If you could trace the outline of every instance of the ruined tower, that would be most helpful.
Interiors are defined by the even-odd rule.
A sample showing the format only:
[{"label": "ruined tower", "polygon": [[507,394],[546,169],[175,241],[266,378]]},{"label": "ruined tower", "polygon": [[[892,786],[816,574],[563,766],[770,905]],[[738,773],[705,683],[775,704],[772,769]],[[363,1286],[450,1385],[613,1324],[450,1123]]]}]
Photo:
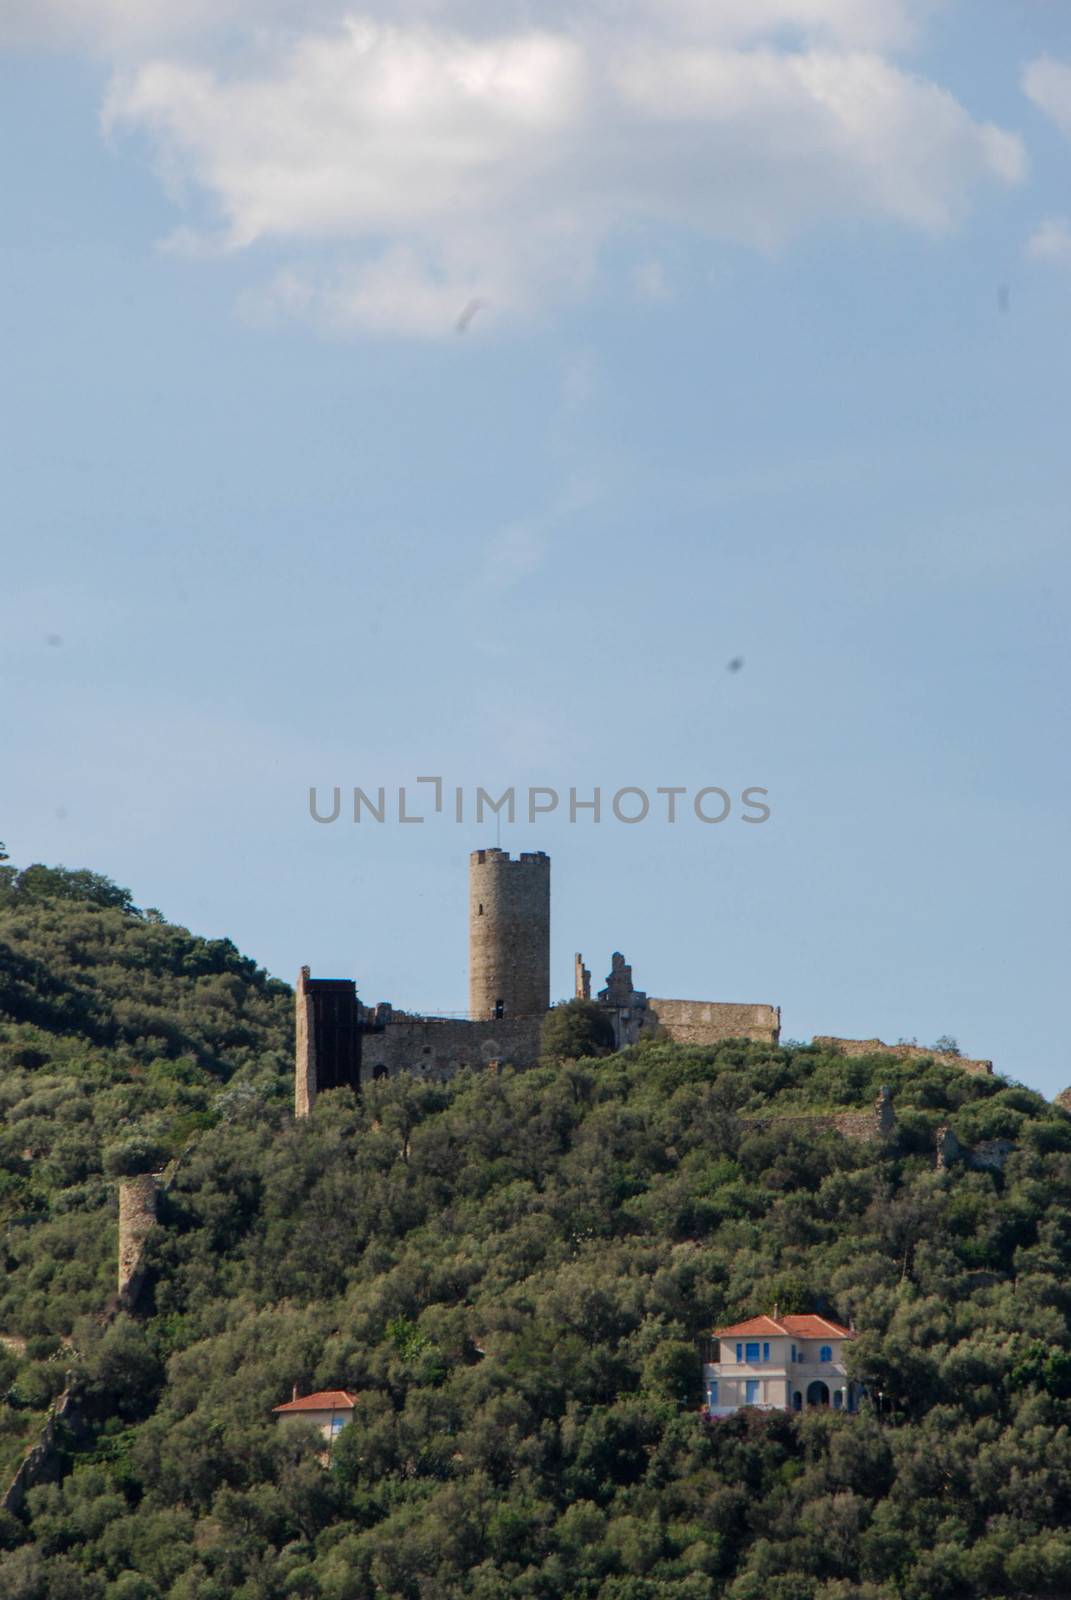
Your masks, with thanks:
[{"label": "ruined tower", "polygon": [[550,1005],[550,858],[543,852],[523,853],[514,861],[507,852],[497,848],[473,852],[470,858],[469,903],[470,952],[469,1013],[475,1019],[542,1015]]},{"label": "ruined tower", "polygon": [[136,1296],[141,1273],[143,1249],[147,1236],[156,1223],[160,1181],[155,1174],[143,1174],[120,1181],[118,1193],[119,1225],[118,1256],[118,1291],[120,1296],[132,1299]]},{"label": "ruined tower", "polygon": [[345,1086],[357,1091],[360,1085],[361,1033],[355,983],[351,980],[312,979],[308,966],[300,970],[296,991],[295,1116],[308,1116],[319,1091]]}]

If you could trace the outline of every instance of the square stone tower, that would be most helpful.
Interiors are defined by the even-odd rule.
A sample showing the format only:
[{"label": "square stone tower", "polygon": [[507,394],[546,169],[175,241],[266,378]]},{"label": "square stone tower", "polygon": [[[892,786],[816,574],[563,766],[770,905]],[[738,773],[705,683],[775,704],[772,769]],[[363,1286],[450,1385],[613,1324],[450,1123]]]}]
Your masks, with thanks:
[{"label": "square stone tower", "polygon": [[300,1117],[308,1115],[319,1091],[340,1087],[349,1087],[359,1092],[361,1059],[361,1029],[355,982],[350,980],[313,979],[309,967],[301,967],[295,993],[296,1013],[295,1114]]},{"label": "square stone tower", "polygon": [[470,858],[469,891],[470,960],[469,1013],[473,1019],[536,1017],[546,1012],[550,1004],[550,859],[544,852],[522,853],[516,861],[505,851],[499,848],[474,851]]}]

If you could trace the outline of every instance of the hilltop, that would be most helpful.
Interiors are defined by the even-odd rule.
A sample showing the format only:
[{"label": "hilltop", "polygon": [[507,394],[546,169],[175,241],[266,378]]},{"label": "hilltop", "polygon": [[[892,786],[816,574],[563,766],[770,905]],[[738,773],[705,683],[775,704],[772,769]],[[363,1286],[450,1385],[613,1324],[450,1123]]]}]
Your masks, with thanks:
[{"label": "hilltop", "polygon": [[[303,1122],[290,1114],[290,993],[224,941],[200,941],[91,874],[20,883],[9,875],[0,895],[0,1086],[6,1114],[0,1176],[7,1270],[0,1333],[27,1346],[11,1355],[2,1427],[13,1452],[72,1366],[93,1422],[70,1446],[64,1481],[31,1491],[26,1522],[4,1521],[0,1592],[17,1600],[372,1600],[372,1596],[640,1600],[918,1600],[965,1595],[1057,1596],[1071,1588],[1071,1293],[1071,1117],[1030,1090],[937,1062],[842,1056],[814,1046],[729,1043],[710,1050],[649,1041],[611,1056],[425,1083],[408,1077],[324,1094]],[[855,1320],[854,1368],[882,1398],[881,1416],[740,1414],[711,1425],[699,1414],[701,1341],[713,1326],[773,1306]],[[184,1153],[147,1248],[147,1276],[136,1314],[99,1322],[115,1281],[115,1178]],[[316,1438],[277,1432],[269,1413],[293,1388],[349,1388],[360,1399],[325,1471]],[[997,1138],[1014,1144],[1001,1171],[935,1166],[936,1131],[949,1126],[964,1149]],[[883,1085],[892,1091],[897,1130],[884,1142],[844,1138],[827,1120],[870,1111]]]}]

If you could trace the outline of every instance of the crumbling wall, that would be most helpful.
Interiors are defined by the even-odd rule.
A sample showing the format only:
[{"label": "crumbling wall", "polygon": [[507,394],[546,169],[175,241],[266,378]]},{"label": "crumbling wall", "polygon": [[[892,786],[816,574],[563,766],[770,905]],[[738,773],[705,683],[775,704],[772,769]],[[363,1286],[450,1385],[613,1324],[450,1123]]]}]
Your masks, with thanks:
[{"label": "crumbling wall", "polygon": [[635,988],[631,966],[621,952],[614,952],[611,959],[611,970],[606,979],[606,985],[598,994],[598,1002],[610,1020],[613,1031],[614,1048],[621,1050],[636,1043],[645,1035],[654,1031],[655,1023],[648,1010],[648,996]]},{"label": "crumbling wall", "polygon": [[118,1290],[121,1301],[133,1301],[140,1283],[144,1242],[156,1222],[160,1180],[154,1174],[142,1174],[119,1183]]},{"label": "crumbling wall", "polygon": [[458,1019],[394,1017],[380,1029],[365,1032],[362,1054],[362,1083],[406,1073],[445,1081],[464,1067],[487,1067],[496,1063],[530,1067],[538,1062],[543,1015],[470,1021]]},{"label": "crumbling wall", "polygon": [[786,1128],[797,1132],[834,1131],[847,1138],[861,1142],[873,1142],[892,1138],[896,1131],[895,1113],[889,1088],[883,1086],[872,1110],[828,1113],[774,1114],[766,1116],[740,1118],[741,1130]]},{"label": "crumbling wall", "polygon": [[1003,1170],[1008,1158],[1017,1148],[1015,1141],[1005,1138],[996,1138],[979,1143],[967,1152],[967,1165],[976,1170]]},{"label": "crumbling wall", "polygon": [[316,1067],[315,1034],[312,997],[308,987],[310,968],[304,965],[300,970],[295,993],[295,1117],[304,1117],[309,1115],[316,1096]]},{"label": "crumbling wall", "polygon": [[991,1170],[1002,1171],[1009,1157],[1017,1148],[1015,1141],[1005,1138],[997,1138],[981,1142],[976,1147],[963,1146],[950,1127],[946,1125],[937,1129],[935,1136],[936,1164],[938,1171],[958,1162],[973,1170]]},{"label": "crumbling wall", "polygon": [[23,1458],[0,1504],[5,1512],[18,1516],[22,1513],[29,1490],[41,1483],[56,1481],[60,1475],[62,1451],[60,1435],[66,1421],[77,1422],[76,1393],[68,1380],[68,1385],[51,1406],[48,1417],[36,1442]]},{"label": "crumbling wall", "polygon": [[756,1042],[776,1044],[780,1036],[780,1009],[771,1005],[689,1001],[651,997],[647,1002],[648,1025],[656,1025],[665,1036],[677,1043],[701,1046],[715,1045],[731,1039],[744,1039]]},{"label": "crumbling wall", "polygon": [[901,1044],[889,1045],[879,1039],[861,1040],[845,1039],[832,1036],[816,1036],[812,1042],[818,1047],[851,1057],[880,1054],[903,1060],[928,1058],[942,1064],[953,1066],[972,1074],[993,1074],[993,1064],[991,1060],[971,1059],[918,1046]]}]

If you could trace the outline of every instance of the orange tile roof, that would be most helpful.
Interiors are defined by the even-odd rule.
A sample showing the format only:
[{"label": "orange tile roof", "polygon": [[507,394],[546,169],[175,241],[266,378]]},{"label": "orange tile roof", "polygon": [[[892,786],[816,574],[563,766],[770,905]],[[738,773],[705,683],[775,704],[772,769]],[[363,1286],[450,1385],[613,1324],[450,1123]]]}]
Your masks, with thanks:
[{"label": "orange tile roof", "polygon": [[787,1315],[781,1319],[790,1334],[803,1338],[820,1338],[828,1336],[840,1338],[855,1338],[854,1330],[817,1315]]},{"label": "orange tile roof", "polygon": [[358,1397],[342,1390],[319,1391],[273,1407],[273,1414],[318,1411],[354,1410]]},{"label": "orange tile roof", "polygon": [[734,1336],[745,1337],[754,1335],[777,1336],[784,1336],[788,1330],[770,1316],[762,1315],[731,1326],[715,1330],[714,1337],[723,1337]]},{"label": "orange tile roof", "polygon": [[716,1338],[744,1338],[758,1336],[793,1336],[806,1339],[817,1339],[825,1337],[854,1338],[853,1330],[814,1314],[801,1315],[789,1315],[775,1319],[769,1316],[761,1315],[727,1327],[715,1329],[712,1336]]}]

